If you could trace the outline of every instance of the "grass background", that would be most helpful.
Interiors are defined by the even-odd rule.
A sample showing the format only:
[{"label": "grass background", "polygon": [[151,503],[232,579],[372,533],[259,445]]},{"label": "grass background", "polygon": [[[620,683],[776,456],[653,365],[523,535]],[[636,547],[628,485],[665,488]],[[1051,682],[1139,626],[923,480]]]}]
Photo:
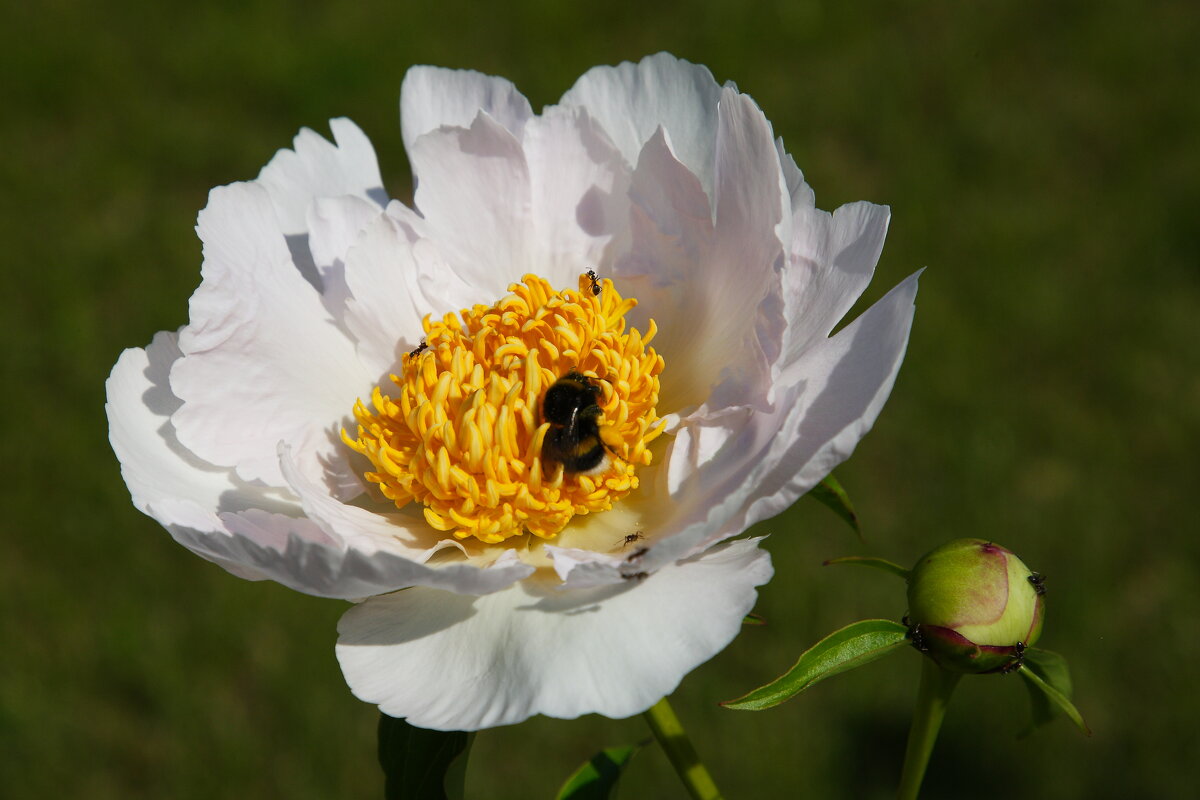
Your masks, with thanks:
[{"label": "grass background", "polygon": [[[528,0],[484,7],[453,0],[430,4],[231,2],[175,6],[50,0],[0,9],[8,40],[0,52],[0,239],[6,246],[0,334],[3,344],[0,608],[0,795],[17,798],[379,798],[374,709],[353,699],[341,679],[332,648],[342,604],[238,580],[186,552],[132,508],[106,440],[102,383],[120,351],[182,324],[201,258],[192,227],[210,186],[250,177],[302,127],[347,114],[375,140],[389,192],[406,197],[410,180],[397,129],[397,94],[405,68],[417,62],[478,69],[512,78],[538,107],[553,102],[586,68],[667,49],[738,82],[765,109],[827,209],[858,198],[891,204],[895,219],[868,301],[925,265],[909,356],[881,421],[839,475],[859,506],[868,539],[862,546],[824,509],[806,502],[767,525],[778,577],[760,593],[769,627],[747,630],[728,650],[684,680],[675,703],[727,796],[890,797],[917,682],[916,656],[897,658],[830,682],[771,713],[731,713],[713,705],[779,674],[817,637],[856,618],[903,614],[902,588],[883,575],[821,569],[823,558],[865,552],[908,563],[941,540],[967,534],[1001,541],[1049,577],[1049,619],[1042,643],[1071,657],[1079,704],[1096,733],[1087,741],[1063,721],[1020,741],[1026,710],[1018,679],[966,680],[952,707],[928,777],[926,796],[1106,798],[1193,796],[1200,565],[1193,507],[1200,436],[1200,224],[1199,13],[1192,2],[1126,3],[639,3],[635,8]],[[478,736],[468,779],[472,798],[545,798],[594,749],[644,737],[641,719],[538,720]],[[652,748],[634,760],[624,797],[682,797],[662,755]]]}]

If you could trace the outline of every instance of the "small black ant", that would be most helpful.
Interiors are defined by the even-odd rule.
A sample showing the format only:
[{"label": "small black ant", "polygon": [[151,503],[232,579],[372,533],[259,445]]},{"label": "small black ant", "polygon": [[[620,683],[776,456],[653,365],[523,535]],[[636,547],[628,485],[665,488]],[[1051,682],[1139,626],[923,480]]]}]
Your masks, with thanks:
[{"label": "small black ant", "polygon": [[1036,595],[1046,595],[1045,578],[1040,573],[1034,572],[1027,579],[1034,588]]},{"label": "small black ant", "polygon": [[636,541],[644,539],[645,537],[642,531],[639,530],[634,533],[626,535],[623,540],[622,549],[632,543]]},{"label": "small black ant", "polygon": [[917,650],[923,653],[929,652],[929,648],[924,639],[922,627],[919,623],[913,624],[906,614],[902,619],[902,624],[906,626],[907,630],[906,636]]},{"label": "small black ant", "polygon": [[417,357],[421,353],[429,347],[424,339],[422,339],[417,347],[409,353],[409,358],[412,359]]},{"label": "small black ant", "polygon": [[1020,669],[1024,666],[1024,655],[1026,648],[1025,643],[1019,641],[1013,646],[1014,652],[1014,658],[1000,669],[1000,674],[1007,674]]},{"label": "small black ant", "polygon": [[622,574],[622,577],[626,580],[634,580],[639,581],[643,580],[648,577],[649,574],[646,572],[636,572],[638,573],[626,574]]},{"label": "small black ant", "polygon": [[592,283],[590,287],[593,295],[598,296],[602,291],[597,273],[593,270],[587,270],[586,275]]}]

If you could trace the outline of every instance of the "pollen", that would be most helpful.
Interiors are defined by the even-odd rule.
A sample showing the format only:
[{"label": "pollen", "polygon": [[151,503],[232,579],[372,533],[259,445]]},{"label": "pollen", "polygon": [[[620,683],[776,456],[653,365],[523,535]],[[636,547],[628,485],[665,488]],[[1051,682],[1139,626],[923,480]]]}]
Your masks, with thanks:
[{"label": "pollen", "polygon": [[[364,476],[399,508],[419,502],[430,526],[461,539],[473,538],[495,544],[525,533],[553,540],[574,517],[607,510],[639,486],[636,470],[652,463],[650,443],[662,433],[664,423],[656,413],[664,360],[649,346],[657,331],[652,319],[644,333],[626,326],[625,316],[636,304],[635,298],[623,298],[608,278],[599,283],[585,272],[574,289],[556,291],[545,279],[528,274],[493,306],[482,305],[423,321],[425,345],[402,357],[402,373],[390,376],[396,387],[386,394],[377,387],[369,402],[356,401],[357,437],[341,432],[346,444],[369,460],[373,468]],[[599,415],[592,414],[596,435],[580,445],[605,449],[597,468],[577,473],[542,451],[553,423],[544,419],[542,398],[555,382],[572,373],[584,377],[593,388]]]}]

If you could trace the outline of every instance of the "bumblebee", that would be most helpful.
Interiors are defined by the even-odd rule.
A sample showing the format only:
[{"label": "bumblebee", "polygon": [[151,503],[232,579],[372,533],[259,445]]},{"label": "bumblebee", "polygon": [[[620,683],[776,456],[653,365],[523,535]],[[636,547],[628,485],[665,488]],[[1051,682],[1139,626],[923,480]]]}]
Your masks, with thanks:
[{"label": "bumblebee", "polygon": [[597,421],[603,413],[597,402],[600,389],[591,378],[572,370],[552,384],[543,397],[542,414],[544,421],[551,424],[542,444],[542,457],[546,462],[561,463],[566,473],[589,473],[601,471],[607,463],[606,445],[601,437],[601,427]]}]

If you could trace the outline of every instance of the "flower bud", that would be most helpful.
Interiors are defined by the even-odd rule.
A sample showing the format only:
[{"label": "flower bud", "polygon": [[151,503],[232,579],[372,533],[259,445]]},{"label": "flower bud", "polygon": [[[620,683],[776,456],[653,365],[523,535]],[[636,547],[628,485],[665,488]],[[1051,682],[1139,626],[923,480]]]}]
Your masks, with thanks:
[{"label": "flower bud", "polygon": [[914,644],[943,667],[952,671],[974,673],[1000,670],[1017,661],[1025,647],[1032,645],[1040,634],[1043,622],[1044,600],[1040,577],[1031,572],[1011,551],[993,543],[977,539],[958,539],[939,546],[922,557],[912,569],[908,579],[908,620]]}]

